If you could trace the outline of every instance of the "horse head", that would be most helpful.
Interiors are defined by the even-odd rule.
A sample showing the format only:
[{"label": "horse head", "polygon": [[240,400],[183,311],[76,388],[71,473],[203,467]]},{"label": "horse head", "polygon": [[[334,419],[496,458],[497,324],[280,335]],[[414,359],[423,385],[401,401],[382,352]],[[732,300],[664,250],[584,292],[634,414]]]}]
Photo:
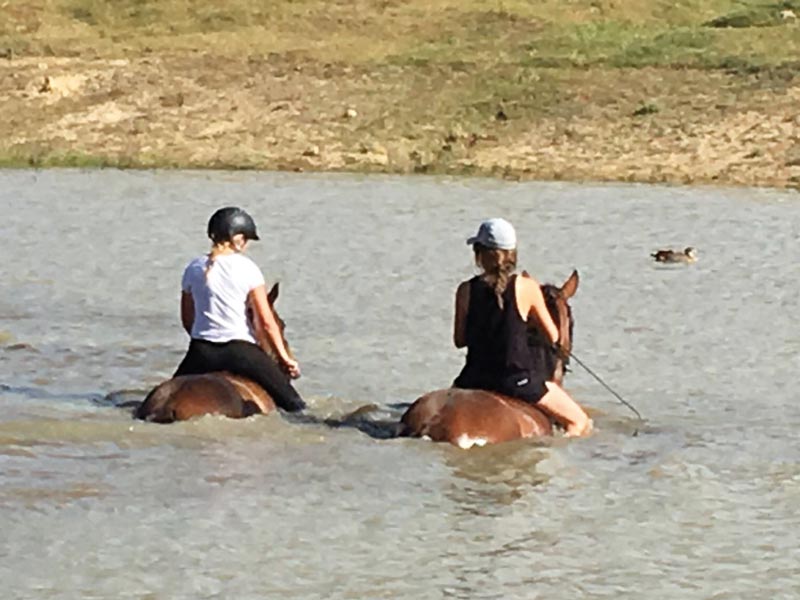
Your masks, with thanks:
[{"label": "horse head", "polygon": [[569,363],[569,356],[572,350],[572,342],[574,322],[569,300],[575,293],[579,284],[579,276],[576,269],[560,287],[552,284],[543,284],[541,288],[549,314],[559,331],[559,345],[562,351],[554,356],[534,317],[529,318],[529,327],[532,333],[531,338],[531,345],[538,350],[540,355],[546,362],[548,370],[552,370],[554,382],[561,384]]}]

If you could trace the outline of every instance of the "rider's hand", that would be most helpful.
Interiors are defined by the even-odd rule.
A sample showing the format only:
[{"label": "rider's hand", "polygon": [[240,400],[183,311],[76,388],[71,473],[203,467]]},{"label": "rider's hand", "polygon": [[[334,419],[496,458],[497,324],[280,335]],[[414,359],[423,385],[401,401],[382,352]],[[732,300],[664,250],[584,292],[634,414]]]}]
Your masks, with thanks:
[{"label": "rider's hand", "polygon": [[568,358],[569,352],[558,342],[553,342],[551,345],[551,349],[557,357],[564,360]]},{"label": "rider's hand", "polygon": [[301,373],[299,363],[295,359],[291,358],[283,359],[283,365],[285,369],[288,373],[291,378],[295,379],[299,378]]}]

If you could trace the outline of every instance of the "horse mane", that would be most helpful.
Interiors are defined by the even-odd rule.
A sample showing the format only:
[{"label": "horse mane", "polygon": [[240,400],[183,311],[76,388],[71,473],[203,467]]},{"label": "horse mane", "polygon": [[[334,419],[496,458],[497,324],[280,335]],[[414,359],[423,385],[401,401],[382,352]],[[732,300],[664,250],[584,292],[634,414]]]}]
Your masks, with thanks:
[{"label": "horse mane", "polygon": [[[569,321],[568,325],[570,338],[570,343],[572,342],[574,325],[574,320],[571,308],[568,302],[561,298],[561,288],[552,284],[542,284],[540,287],[549,313],[554,322],[559,329],[561,324],[559,319],[558,302],[560,301],[565,303],[567,314]],[[551,345],[539,328],[538,324],[535,320],[532,316],[534,323],[529,322],[529,345],[545,349],[549,352],[551,349]],[[562,361],[564,371],[566,371],[570,358],[568,354],[567,356],[560,357]],[[555,363],[557,360],[553,352],[553,370],[555,370]]]},{"label": "horse mane", "polygon": [[[545,301],[547,307],[551,317],[558,326],[558,306],[557,304],[561,294],[560,288],[552,284],[543,284],[541,288]],[[568,301],[565,301],[569,323],[569,328],[570,340],[572,343],[574,327],[574,320],[571,307]]]}]

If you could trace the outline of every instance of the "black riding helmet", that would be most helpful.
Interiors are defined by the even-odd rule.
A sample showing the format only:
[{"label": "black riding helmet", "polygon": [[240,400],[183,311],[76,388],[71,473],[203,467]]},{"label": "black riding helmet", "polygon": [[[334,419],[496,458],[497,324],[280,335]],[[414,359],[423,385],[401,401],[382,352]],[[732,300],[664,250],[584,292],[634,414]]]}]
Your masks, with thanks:
[{"label": "black riding helmet", "polygon": [[243,234],[246,240],[259,240],[256,229],[255,223],[251,216],[241,208],[235,207],[226,207],[217,210],[209,220],[207,232],[209,237],[213,242],[217,243],[229,241],[237,234]]}]

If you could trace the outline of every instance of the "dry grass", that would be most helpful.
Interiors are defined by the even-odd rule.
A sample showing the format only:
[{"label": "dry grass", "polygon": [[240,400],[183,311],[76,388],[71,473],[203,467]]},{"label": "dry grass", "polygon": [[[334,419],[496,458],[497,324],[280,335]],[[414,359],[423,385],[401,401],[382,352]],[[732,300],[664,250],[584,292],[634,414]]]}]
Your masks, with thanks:
[{"label": "dry grass", "polygon": [[[287,0],[279,1],[227,0],[0,0],[0,53],[13,58],[0,68],[3,109],[14,117],[0,128],[0,153],[6,163],[141,166],[207,166],[461,172],[494,170],[567,177],[579,167],[546,166],[541,155],[530,165],[493,164],[494,159],[478,159],[484,147],[509,156],[535,138],[567,152],[558,140],[565,134],[588,155],[607,151],[620,135],[636,139],[644,122],[663,135],[676,126],[705,131],[710,118],[724,121],[739,114],[778,111],[775,121],[794,117],[785,96],[796,87],[800,34],[798,22],[780,17],[782,9],[800,13],[800,0],[765,2],[723,0],[663,2],[648,0],[497,0]],[[80,89],[57,100],[37,92],[44,74],[35,66],[44,61],[48,72],[86,78]],[[96,113],[112,105],[128,117],[98,123]],[[597,135],[571,132],[572,122],[595,126]],[[654,175],[628,168],[619,178],[648,179]],[[364,163],[376,146],[388,159]],[[348,106],[358,107],[358,119],[340,118]],[[220,132],[208,134],[208,121],[219,122]],[[124,69],[112,66],[115,59],[127,61]],[[593,177],[615,178],[611,170]],[[307,149],[322,146],[319,158]],[[792,170],[778,179],[790,181]]]}]

